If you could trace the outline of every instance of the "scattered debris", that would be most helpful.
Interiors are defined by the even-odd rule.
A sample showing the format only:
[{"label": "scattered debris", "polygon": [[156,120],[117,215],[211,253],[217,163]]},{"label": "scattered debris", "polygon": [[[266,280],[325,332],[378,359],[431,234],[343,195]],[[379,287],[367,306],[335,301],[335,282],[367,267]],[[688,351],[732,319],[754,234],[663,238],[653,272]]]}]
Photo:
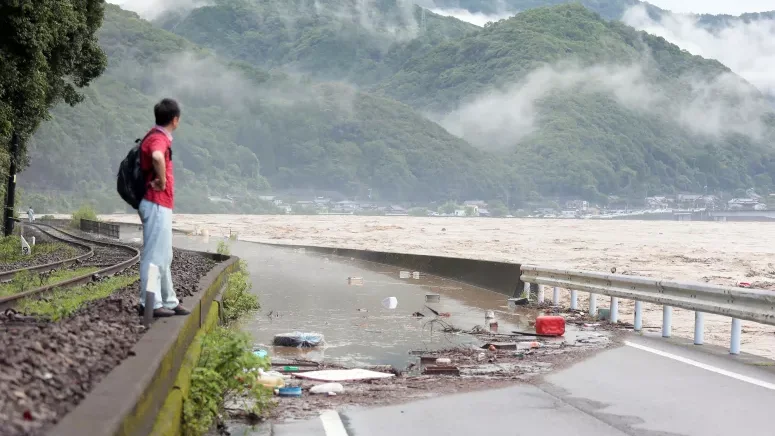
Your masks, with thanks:
[{"label": "scattered debris", "polygon": [[348,277],[347,281],[349,285],[362,286],[364,283],[364,279],[361,277]]},{"label": "scattered debris", "polygon": [[407,279],[410,278],[411,274],[411,272],[407,271],[399,271],[399,278],[403,279]]},{"label": "scattered debris", "polygon": [[349,369],[347,370],[326,370],[295,374],[296,377],[319,381],[335,382],[365,380],[387,378],[393,377],[396,375],[361,369]]},{"label": "scattered debris", "polygon": [[517,350],[517,342],[494,342],[492,343],[488,343],[480,347],[484,349],[489,349],[490,351],[501,350]]},{"label": "scattered debris", "polygon": [[282,387],[278,389],[278,395],[282,397],[301,397],[302,391],[300,386],[295,386],[291,387]]},{"label": "scattered debris", "polygon": [[738,285],[738,287],[745,288],[751,288],[751,283],[747,282],[739,282]]},{"label": "scattered debris", "polygon": [[383,300],[382,303],[383,306],[388,309],[396,309],[397,305],[398,305],[398,301],[396,297],[388,297]]},{"label": "scattered debris", "polygon": [[428,375],[449,375],[460,376],[460,369],[455,366],[446,366],[433,365],[427,366],[423,369],[423,374]]},{"label": "scattered debris", "polygon": [[414,317],[424,317],[425,315],[420,312],[415,312],[411,315]]},{"label": "scattered debris", "polygon": [[538,316],[536,319],[535,329],[537,334],[543,336],[563,336],[565,332],[565,319],[561,316]]},{"label": "scattered debris", "polygon": [[323,384],[314,386],[310,389],[310,393],[315,394],[340,394],[344,392],[344,388],[342,384],[338,383],[327,383]]},{"label": "scattered debris", "polygon": [[529,299],[527,298],[512,298],[508,299],[508,307],[513,309],[514,308],[518,306],[524,306],[529,304]]},{"label": "scattered debris", "polygon": [[283,346],[304,348],[307,347],[315,347],[324,344],[324,336],[319,333],[311,333],[295,332],[293,333],[288,333],[275,335],[273,342],[275,346]]},{"label": "scattered debris", "polygon": [[428,302],[439,302],[440,300],[440,295],[438,294],[426,294],[425,297],[425,301]]}]

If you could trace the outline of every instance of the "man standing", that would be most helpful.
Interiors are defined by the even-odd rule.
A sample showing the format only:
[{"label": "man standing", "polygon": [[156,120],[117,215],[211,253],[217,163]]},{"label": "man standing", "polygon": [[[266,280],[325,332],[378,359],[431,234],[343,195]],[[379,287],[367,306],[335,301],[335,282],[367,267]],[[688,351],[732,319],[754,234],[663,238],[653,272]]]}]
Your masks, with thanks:
[{"label": "man standing", "polygon": [[140,268],[141,288],[140,302],[141,312],[145,303],[145,292],[149,285],[149,264],[158,266],[160,283],[156,283],[150,288],[155,290],[155,301],[153,313],[155,317],[167,317],[175,315],[186,315],[191,312],[180,305],[173,288],[171,273],[171,264],[173,256],[172,243],[172,216],[174,204],[174,179],[172,157],[172,132],[178,128],[181,113],[178,103],[171,99],[164,99],[154,106],[155,126],[150,130],[141,144],[140,153],[141,168],[146,175],[147,191],[139,206],[138,210],[143,226],[143,245]]},{"label": "man standing", "polygon": [[29,207],[28,212],[27,210],[28,218],[30,223],[34,222],[34,212],[32,208],[33,207]]}]

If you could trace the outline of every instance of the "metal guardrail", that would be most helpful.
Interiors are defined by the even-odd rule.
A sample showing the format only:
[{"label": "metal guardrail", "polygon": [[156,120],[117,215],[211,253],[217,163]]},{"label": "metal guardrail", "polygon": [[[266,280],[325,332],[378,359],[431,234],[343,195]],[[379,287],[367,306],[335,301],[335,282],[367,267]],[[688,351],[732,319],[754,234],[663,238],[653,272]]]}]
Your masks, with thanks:
[{"label": "metal guardrail", "polygon": [[554,288],[554,303],[559,304],[559,288],[571,290],[571,309],[577,309],[577,291],[590,292],[589,315],[597,315],[596,296],[599,294],[611,297],[610,318],[611,323],[618,323],[618,299],[635,300],[634,331],[642,331],[642,302],[663,305],[663,316],[662,337],[671,336],[672,308],[676,307],[695,311],[695,327],[694,344],[701,345],[704,341],[703,314],[708,313],[732,317],[730,353],[739,354],[740,348],[741,320],[747,320],[769,325],[775,325],[775,292],[768,291],[664,280],[642,277],[549,268],[527,265],[521,265],[521,281],[531,285],[531,291],[536,291],[539,295],[539,300],[543,300],[543,290],[540,286],[549,286]]},{"label": "metal guardrail", "polygon": [[81,219],[80,224],[80,230],[85,232],[94,233],[116,239],[119,239],[120,230],[120,226],[117,224]]}]

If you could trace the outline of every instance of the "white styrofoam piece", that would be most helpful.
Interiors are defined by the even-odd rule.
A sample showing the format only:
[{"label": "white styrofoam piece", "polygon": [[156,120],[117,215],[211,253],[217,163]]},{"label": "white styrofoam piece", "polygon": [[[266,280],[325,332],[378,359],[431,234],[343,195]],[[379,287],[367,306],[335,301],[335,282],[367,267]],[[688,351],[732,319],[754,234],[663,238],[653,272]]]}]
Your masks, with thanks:
[{"label": "white styrofoam piece", "polygon": [[337,382],[363,380],[376,379],[394,377],[394,374],[389,374],[361,369],[350,369],[346,370],[327,370],[299,373],[293,374],[297,377],[312,380],[328,382]]}]

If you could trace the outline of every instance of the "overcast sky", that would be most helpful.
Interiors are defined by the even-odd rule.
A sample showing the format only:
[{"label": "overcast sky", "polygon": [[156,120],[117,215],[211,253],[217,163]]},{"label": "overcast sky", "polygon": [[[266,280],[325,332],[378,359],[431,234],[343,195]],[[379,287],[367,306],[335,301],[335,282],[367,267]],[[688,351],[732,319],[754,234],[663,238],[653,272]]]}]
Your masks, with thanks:
[{"label": "overcast sky", "polygon": [[665,9],[675,12],[693,13],[724,14],[737,15],[748,12],[758,12],[775,10],[775,1],[771,0],[646,0],[650,3]]}]

